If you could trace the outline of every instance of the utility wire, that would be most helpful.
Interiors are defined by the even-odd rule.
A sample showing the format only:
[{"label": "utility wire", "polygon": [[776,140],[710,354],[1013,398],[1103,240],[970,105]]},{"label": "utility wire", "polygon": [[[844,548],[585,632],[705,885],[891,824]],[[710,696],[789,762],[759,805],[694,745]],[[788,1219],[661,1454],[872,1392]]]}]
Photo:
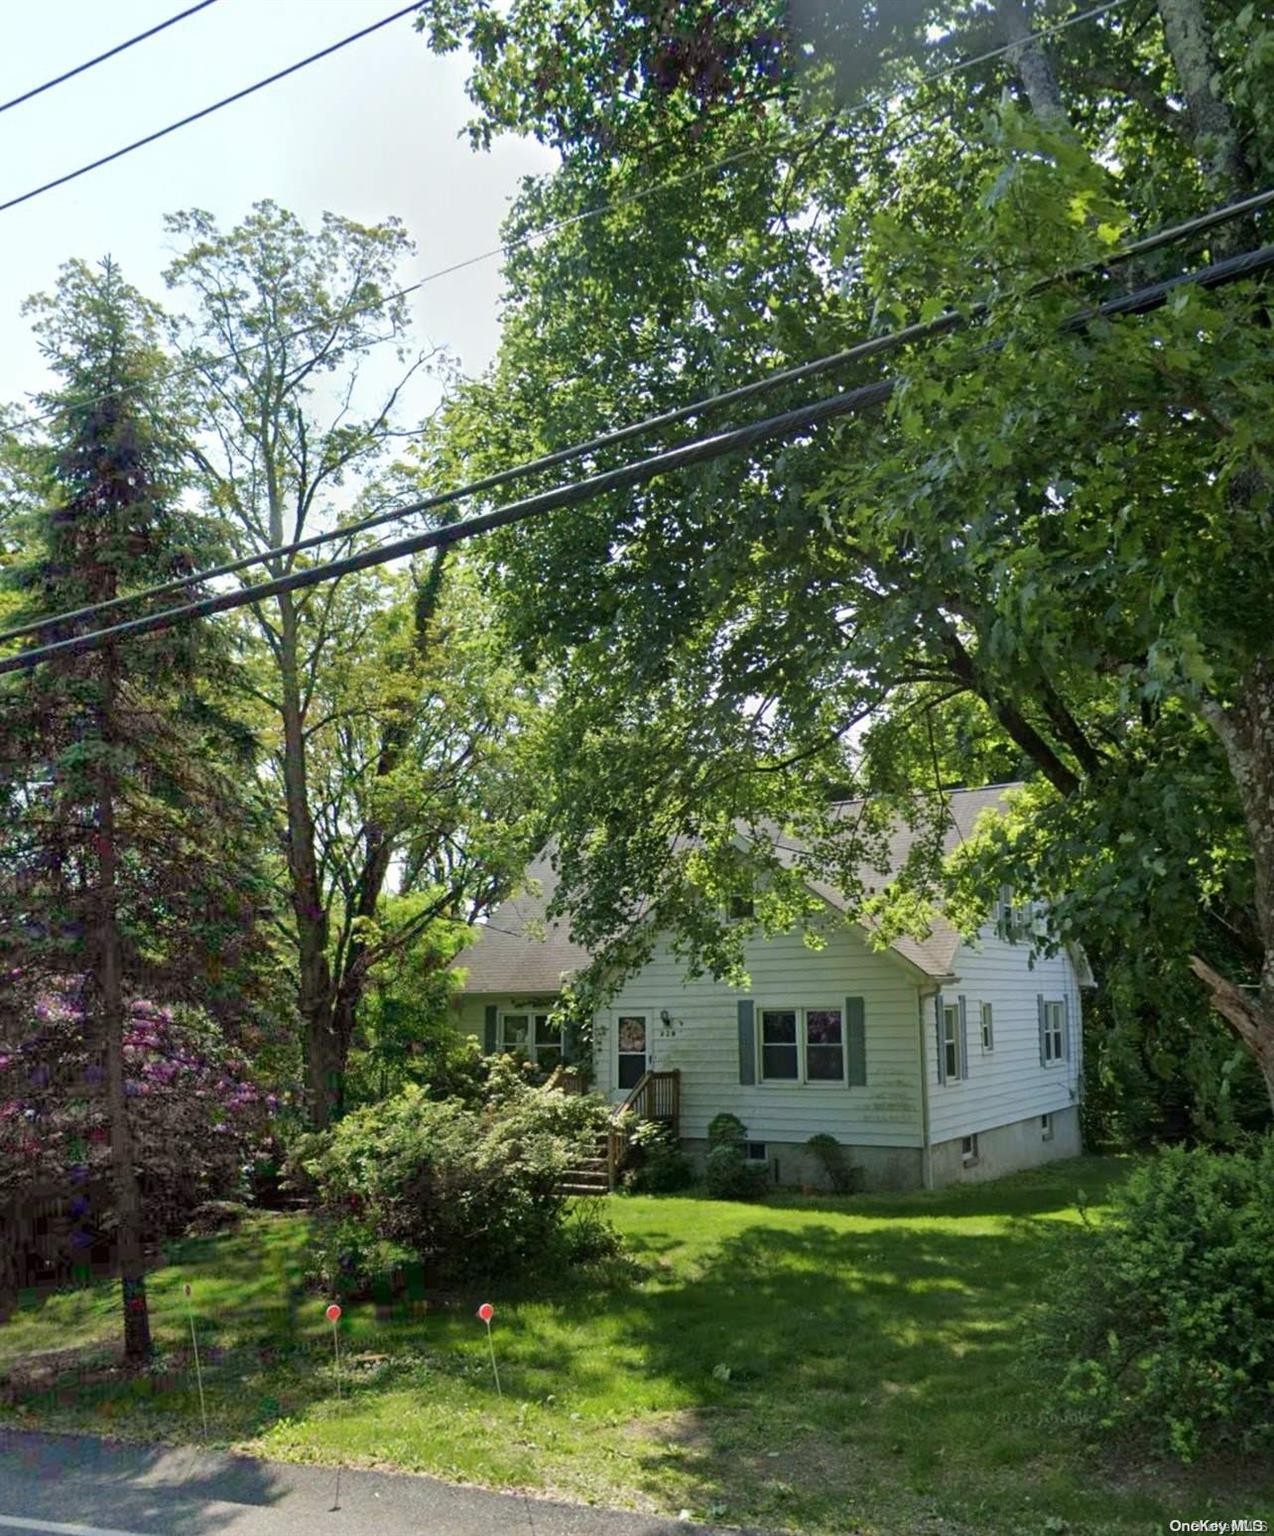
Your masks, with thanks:
[{"label": "utility wire", "polygon": [[[593,220],[693,179],[707,177],[766,151],[768,146],[758,144],[633,190],[614,199],[545,224],[488,249],[432,271],[404,287],[343,312],[346,319],[368,313],[412,295],[436,281],[532,245],[566,229]],[[1131,0],[1110,0],[1035,31],[1018,40],[930,71],[911,83],[902,94],[914,93],[929,84],[997,58],[1127,4]],[[828,130],[842,120],[848,122],[866,112],[888,105],[900,92],[885,89],[869,96],[844,113],[837,113],[791,139],[783,148],[789,149]],[[166,377],[175,382],[259,350],[268,344],[264,340],[219,357],[170,370]],[[23,417],[10,424],[12,431],[40,423],[56,415],[56,408]],[[286,342],[326,327],[330,322],[315,322],[286,333],[279,341]],[[183,125],[177,123],[154,138]],[[72,175],[78,175],[95,167],[89,166]],[[13,204],[0,204],[1,212]],[[84,404],[95,403],[92,396]]]},{"label": "utility wire", "polygon": [[179,120],[0,204],[0,213],[11,209],[132,153],[257,92],[333,54],[418,9],[421,0],[413,2],[388,16],[269,76]]},{"label": "utility wire", "polygon": [[[0,674],[32,668],[43,661],[91,650],[328,581],[431,549],[444,548],[486,532],[570,506],[756,445],[804,433],[818,424],[886,402],[895,390],[895,380],[887,378],[704,438],[695,439],[630,464],[510,503],[464,521],[357,552],[346,557],[231,592],[212,595],[195,602],[40,646],[0,660]],[[1274,269],[1274,245],[1265,245],[1188,274],[1175,276],[1081,312],[1061,323],[1061,332],[1080,331],[1097,319],[1147,313],[1163,305],[1174,291],[1186,284],[1212,289]]]},{"label": "utility wire", "polygon": [[116,56],[171,27],[190,16],[211,6],[216,0],[199,0],[199,2],[75,67],[5,102],[0,104],[0,114],[26,102]]},{"label": "utility wire", "polygon": [[669,410],[497,472],[457,488],[283,545],[234,559],[224,564],[130,593],[0,631],[0,644],[112,612],[273,561],[286,559],[328,543],[343,542],[363,532],[462,501],[697,416],[920,341],[930,340],[985,317],[994,307],[1040,294],[1055,285],[1098,273],[1274,203],[1274,187],[1236,203],[1219,207],[1143,238],[1085,266],[1038,281],[1017,292],[1009,292],[996,301],[975,303],[966,310],[948,310],[928,322],[919,322]]}]

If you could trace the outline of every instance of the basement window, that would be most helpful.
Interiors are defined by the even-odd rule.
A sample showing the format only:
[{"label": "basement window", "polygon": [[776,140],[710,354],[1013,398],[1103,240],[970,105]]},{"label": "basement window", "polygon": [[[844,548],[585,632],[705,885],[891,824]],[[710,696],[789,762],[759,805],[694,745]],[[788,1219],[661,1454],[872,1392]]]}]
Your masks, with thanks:
[{"label": "basement window", "polygon": [[961,1147],[962,1163],[967,1166],[974,1164],[978,1161],[978,1138],[976,1133],[962,1138]]},{"label": "basement window", "polygon": [[758,1142],[745,1142],[745,1159],[751,1163],[765,1163],[767,1159],[767,1153],[766,1144]]},{"label": "basement window", "polygon": [[1054,1135],[1053,1118],[1051,1113],[1047,1113],[1040,1116],[1041,1124],[1041,1136],[1043,1141],[1048,1141],[1052,1140]]}]

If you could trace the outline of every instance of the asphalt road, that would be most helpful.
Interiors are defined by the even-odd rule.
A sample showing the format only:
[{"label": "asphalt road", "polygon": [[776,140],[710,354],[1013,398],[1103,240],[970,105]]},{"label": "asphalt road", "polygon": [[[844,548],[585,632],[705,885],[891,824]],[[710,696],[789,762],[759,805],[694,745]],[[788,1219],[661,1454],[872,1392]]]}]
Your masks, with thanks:
[{"label": "asphalt road", "polygon": [[713,1536],[709,1526],[461,1487],[419,1476],[280,1464],[186,1448],[129,1445],[80,1436],[56,1436],[0,1430],[0,1536],[306,1536],[580,1536]]}]

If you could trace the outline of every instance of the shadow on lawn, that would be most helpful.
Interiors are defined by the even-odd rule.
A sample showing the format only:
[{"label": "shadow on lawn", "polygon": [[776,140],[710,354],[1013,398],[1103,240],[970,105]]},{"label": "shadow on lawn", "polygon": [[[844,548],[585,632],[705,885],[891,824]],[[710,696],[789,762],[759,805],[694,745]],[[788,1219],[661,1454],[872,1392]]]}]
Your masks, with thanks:
[{"label": "shadow on lawn", "polygon": [[946,1480],[945,1447],[966,1443],[971,1432],[1002,1467],[1031,1459],[1038,1449],[1031,1387],[1021,1363],[1030,1355],[1022,1324],[1040,1294],[1039,1265],[1052,1240],[1025,1220],[993,1234],[937,1231],[921,1226],[848,1230],[819,1222],[783,1230],[759,1221],[724,1241],[691,1283],[627,1297],[625,1323],[653,1373],[673,1379],[692,1408],[669,1423],[633,1463],[642,1483],[655,1492],[673,1467],[702,1486],[704,1502],[741,1503],[773,1520],[804,1510],[804,1518],[829,1520],[860,1508],[863,1490],[882,1479],[904,1479],[913,1492],[936,1489]]}]

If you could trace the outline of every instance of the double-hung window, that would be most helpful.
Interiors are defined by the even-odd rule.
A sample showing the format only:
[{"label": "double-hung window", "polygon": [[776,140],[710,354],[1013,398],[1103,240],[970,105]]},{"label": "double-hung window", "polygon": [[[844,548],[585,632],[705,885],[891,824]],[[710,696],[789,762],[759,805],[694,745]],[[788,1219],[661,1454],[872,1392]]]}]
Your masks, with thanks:
[{"label": "double-hung window", "polygon": [[760,1009],[761,1077],[763,1082],[845,1083],[846,1065],[843,1010],[838,1007],[825,1008],[764,1008]]},{"label": "double-hung window", "polygon": [[988,1002],[983,1002],[980,1007],[981,1046],[983,1052],[988,1053],[992,1051],[994,1046],[993,1019],[993,1005]]},{"label": "double-hung window", "polygon": [[549,1070],[561,1063],[563,1054],[563,1033],[560,1027],[553,1024],[547,1012],[518,1012],[502,1014],[500,1047],[503,1051],[524,1057]]},{"label": "double-hung window", "polygon": [[942,1006],[942,1027],[940,1047],[942,1054],[945,1080],[950,1081],[958,1079],[962,1076],[961,1070],[959,1037],[960,1011],[958,1005],[946,1004]]},{"label": "double-hung window", "polygon": [[1043,1006],[1043,1059],[1046,1066],[1059,1063],[1065,1059],[1065,1010],[1064,1003],[1060,1001],[1046,1001]]}]

